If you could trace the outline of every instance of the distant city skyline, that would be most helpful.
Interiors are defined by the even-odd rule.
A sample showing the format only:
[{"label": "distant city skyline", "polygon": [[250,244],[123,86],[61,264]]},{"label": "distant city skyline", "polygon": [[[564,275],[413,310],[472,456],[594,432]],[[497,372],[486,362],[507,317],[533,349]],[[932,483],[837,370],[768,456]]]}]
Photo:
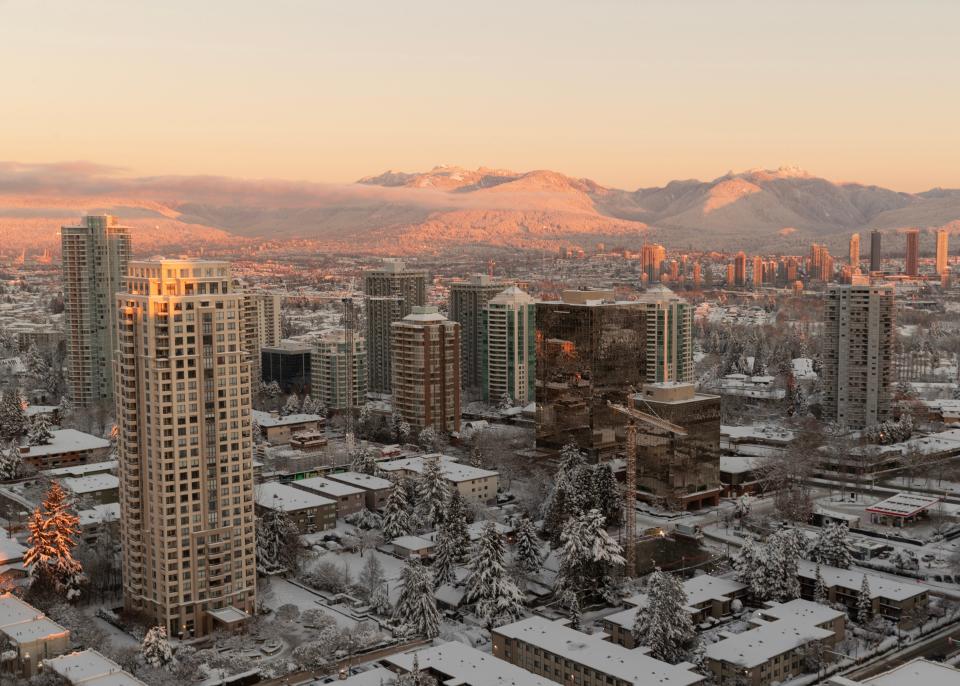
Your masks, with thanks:
[{"label": "distant city skyline", "polygon": [[388,169],[420,171],[442,163],[527,169],[546,168],[628,189],[658,185],[677,178],[713,179],[730,170],[795,165],[836,181],[854,181],[914,192],[938,186],[960,187],[960,134],[952,117],[958,95],[942,85],[951,82],[960,60],[952,46],[960,5],[939,2],[897,3],[597,3],[356,3],[248,2],[190,4],[180,1],[151,7],[108,3],[3,3],[0,59],[20,66],[6,73],[0,148],[7,159],[31,162],[86,160],[120,166],[135,174],[198,174],[345,182]]}]

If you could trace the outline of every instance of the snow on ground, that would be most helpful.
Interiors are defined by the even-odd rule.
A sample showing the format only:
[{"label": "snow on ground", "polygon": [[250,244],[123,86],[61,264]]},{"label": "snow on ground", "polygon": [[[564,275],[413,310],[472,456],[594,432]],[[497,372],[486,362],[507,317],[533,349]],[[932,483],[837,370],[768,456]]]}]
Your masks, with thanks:
[{"label": "snow on ground", "polygon": [[271,577],[269,583],[269,590],[263,598],[264,605],[274,611],[281,606],[288,604],[294,605],[302,612],[311,609],[320,609],[332,617],[340,628],[347,629],[353,629],[360,623],[359,619],[347,613],[343,605],[330,603],[318,593],[299,586],[286,579],[278,577]]}]

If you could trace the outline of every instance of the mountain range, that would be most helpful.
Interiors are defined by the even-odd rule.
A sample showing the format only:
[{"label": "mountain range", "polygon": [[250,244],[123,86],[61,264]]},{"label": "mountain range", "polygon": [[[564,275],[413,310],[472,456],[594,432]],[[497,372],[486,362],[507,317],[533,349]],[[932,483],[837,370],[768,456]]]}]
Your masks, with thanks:
[{"label": "mountain range", "polygon": [[934,189],[920,193],[906,193],[863,184],[831,182],[795,168],[730,173],[710,181],[678,180],[661,187],[622,190],[546,170],[523,172],[482,168],[474,170],[443,166],[421,173],[387,172],[346,185],[204,176],[131,177],[116,169],[87,163],[34,165],[0,162],[0,250],[56,248],[58,227],[86,212],[107,211],[118,215],[134,228],[137,253],[306,241],[314,248],[336,252],[431,253],[474,248],[555,249],[561,245],[590,247],[599,242],[636,248],[646,239],[677,247],[695,246],[699,249],[789,250],[819,240],[839,246],[851,232],[911,227],[960,229],[960,190]]}]

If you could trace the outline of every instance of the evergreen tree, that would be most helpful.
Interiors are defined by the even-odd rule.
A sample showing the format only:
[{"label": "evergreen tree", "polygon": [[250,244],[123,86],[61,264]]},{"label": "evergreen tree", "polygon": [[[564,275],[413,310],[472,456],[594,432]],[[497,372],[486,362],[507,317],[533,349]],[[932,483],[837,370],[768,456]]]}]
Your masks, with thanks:
[{"label": "evergreen tree", "polygon": [[513,408],[513,399],[507,391],[504,391],[498,400],[497,407],[497,411],[504,412]]},{"label": "evergreen tree", "polygon": [[404,483],[400,482],[394,486],[386,503],[385,508],[383,529],[384,535],[387,539],[392,539],[410,534],[412,529],[409,514],[406,488]]},{"label": "evergreen tree", "polygon": [[50,430],[45,416],[41,413],[32,424],[28,438],[28,442],[30,446],[34,446],[49,445],[53,439],[53,435]]},{"label": "evergreen tree", "polygon": [[280,416],[286,416],[298,413],[300,406],[300,402],[296,393],[291,393],[288,397],[286,402],[280,412]]},{"label": "evergreen tree", "polygon": [[686,609],[687,604],[687,596],[679,580],[671,574],[665,573],[658,569],[649,576],[646,589],[647,605],[638,609],[633,632],[637,644],[649,648],[651,657],[674,664],[686,659],[690,646],[696,635],[690,615]]},{"label": "evergreen tree", "polygon": [[591,476],[591,506],[599,510],[604,517],[608,526],[619,526],[623,511],[623,499],[618,484],[609,464],[598,464],[593,468]]},{"label": "evergreen tree", "polygon": [[557,483],[565,482],[568,484],[573,482],[573,478],[577,471],[586,466],[585,458],[578,446],[574,441],[570,441],[560,449],[559,465],[556,477]]},{"label": "evergreen tree", "polygon": [[257,571],[262,575],[284,574],[295,571],[299,568],[300,546],[300,536],[298,528],[289,518],[283,510],[267,510],[258,520],[256,527],[256,555]]},{"label": "evergreen tree", "polygon": [[556,580],[556,590],[560,592],[572,591],[581,599],[592,596],[612,601],[613,577],[625,564],[621,546],[607,533],[602,515],[596,510],[591,510],[577,518],[569,520],[564,528],[560,558],[560,566]]},{"label": "evergreen tree", "polygon": [[57,414],[61,425],[73,414],[73,407],[71,402],[67,396],[62,396],[57,410]]},{"label": "evergreen tree", "polygon": [[428,638],[433,638],[439,635],[441,617],[433,593],[433,584],[430,571],[423,566],[418,558],[413,558],[408,561],[401,574],[401,591],[394,609],[393,619],[398,625],[398,633],[423,635]]},{"label": "evergreen tree", "polygon": [[376,613],[383,616],[390,615],[393,610],[389,600],[388,584],[384,583],[375,589],[368,601],[372,610]]},{"label": "evergreen tree", "polygon": [[768,595],[767,579],[765,577],[766,564],[764,562],[765,553],[761,546],[752,538],[746,538],[741,546],[733,565],[736,573],[737,580],[748,586],[750,594],[758,600],[765,599]]},{"label": "evergreen tree", "polygon": [[831,523],[822,528],[819,537],[810,550],[810,558],[817,563],[843,569],[849,569],[852,563],[851,547],[848,538],[848,528],[845,524]]},{"label": "evergreen tree", "polygon": [[873,606],[871,596],[871,591],[867,576],[863,575],[861,586],[858,596],[857,603],[857,622],[864,627],[871,618],[873,611]]},{"label": "evergreen tree", "polygon": [[433,575],[435,587],[439,588],[442,584],[453,582],[455,578],[455,570],[456,564],[462,553],[462,548],[455,542],[449,522],[439,528],[436,537],[434,559],[431,568]]},{"label": "evergreen tree", "polygon": [[523,612],[523,595],[506,571],[503,541],[493,522],[487,522],[472,553],[469,565],[471,572],[466,582],[465,602],[475,604],[475,614],[484,622],[488,629],[518,618]]},{"label": "evergreen tree", "polygon": [[382,564],[374,553],[367,557],[365,564],[358,577],[358,585],[363,591],[364,597],[369,603],[377,589],[384,585],[386,580]]},{"label": "evergreen tree", "polygon": [[768,586],[768,597],[781,602],[785,602],[799,597],[800,591],[798,576],[798,560],[803,551],[804,544],[802,532],[796,529],[780,529],[769,536],[765,545],[766,554],[763,556],[761,569],[766,578]]},{"label": "evergreen tree", "polygon": [[0,481],[11,481],[20,478],[23,472],[23,464],[19,446],[15,442],[11,442],[8,448],[4,451],[0,452]]},{"label": "evergreen tree", "polygon": [[263,435],[262,428],[258,421],[254,418],[252,419],[251,428],[252,438],[255,445],[261,444],[263,441]]},{"label": "evergreen tree", "polygon": [[423,451],[428,453],[436,451],[437,447],[438,438],[435,430],[431,425],[421,430],[418,439],[418,444]]},{"label": "evergreen tree", "polygon": [[147,631],[140,648],[140,653],[147,665],[157,669],[167,669],[175,662],[165,627],[161,626],[154,626]]},{"label": "evergreen tree", "polygon": [[537,535],[532,521],[525,516],[516,527],[516,553],[515,557],[517,565],[524,574],[531,575],[539,573],[543,560],[540,541]]},{"label": "evergreen tree", "polygon": [[28,547],[23,557],[23,563],[29,570],[33,582],[43,591],[51,589],[60,594],[68,600],[72,600],[79,596],[83,577],[81,565],[73,556],[79,534],[78,518],[69,512],[66,494],[59,484],[54,482],[45,495],[44,501],[34,510],[29,523]]},{"label": "evergreen tree", "polygon": [[815,577],[815,583],[813,597],[814,602],[825,605],[828,603],[828,592],[822,576],[819,562],[816,566]]},{"label": "evergreen tree", "polygon": [[351,469],[352,471],[373,476],[382,476],[382,471],[374,453],[366,445],[361,445],[356,449],[351,462]]},{"label": "evergreen tree", "polygon": [[471,447],[470,453],[469,464],[474,467],[479,468],[483,468],[484,466],[483,453],[480,441],[475,439]]},{"label": "evergreen tree", "polygon": [[0,400],[0,439],[12,440],[26,433],[30,425],[25,411],[23,399],[18,390],[5,392]]},{"label": "evergreen tree", "polygon": [[447,502],[444,523],[452,543],[453,550],[456,551],[456,560],[461,559],[468,548],[470,543],[468,524],[468,514],[466,502],[457,488],[450,488],[450,495]]},{"label": "evergreen tree", "polygon": [[567,501],[567,488],[565,482],[557,482],[552,490],[545,503],[542,518],[542,531],[550,540],[551,547],[556,548],[561,545],[563,532],[566,525],[571,516]]},{"label": "evergreen tree", "polygon": [[417,504],[418,516],[423,525],[427,527],[437,527],[443,523],[445,514],[448,488],[443,473],[442,465],[438,454],[430,454],[423,457],[423,471],[420,475],[418,482],[417,495]]},{"label": "evergreen tree", "polygon": [[299,411],[303,414],[316,414],[316,408],[315,403],[313,399],[309,394],[305,394]]}]

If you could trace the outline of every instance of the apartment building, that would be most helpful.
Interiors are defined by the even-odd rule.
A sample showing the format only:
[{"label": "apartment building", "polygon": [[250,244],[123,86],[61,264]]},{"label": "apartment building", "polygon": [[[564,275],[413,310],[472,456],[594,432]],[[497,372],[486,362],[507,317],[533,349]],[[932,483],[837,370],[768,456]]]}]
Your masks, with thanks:
[{"label": "apartment building", "polygon": [[818,655],[817,662],[828,663],[834,661],[833,646],[844,638],[846,613],[832,608],[805,600],[799,599],[780,604],[774,603],[754,614],[750,621],[752,628],[737,634],[721,633],[721,639],[705,648],[705,664],[717,686],[766,686],[787,681],[810,671],[810,653]]},{"label": "apartment building", "polygon": [[117,295],[117,349],[114,361],[118,439],[117,448],[120,489],[122,560],[125,607],[147,614],[173,636],[204,635],[216,627],[216,610],[231,608],[243,614],[255,610],[255,562],[250,361],[244,346],[244,294],[233,290],[229,262],[159,259],[129,263],[126,291]]},{"label": "apartment building", "polygon": [[364,509],[366,499],[364,490],[338,481],[322,477],[313,477],[301,480],[297,480],[290,482],[292,486],[329,499],[336,502],[336,516],[342,518],[358,512]]},{"label": "apartment building", "polygon": [[[444,455],[436,455],[439,461],[443,477],[452,488],[456,488],[467,503],[488,504],[495,501],[499,486],[499,472],[487,470],[456,462],[452,457]],[[413,479],[418,478],[423,473],[427,459],[434,456],[431,455],[386,461],[379,465],[388,478],[395,482],[402,478]]]},{"label": "apartment building", "polygon": [[322,402],[327,409],[334,412],[362,406],[366,401],[368,376],[366,342],[364,337],[354,332],[349,335],[343,329],[323,334],[315,341],[311,359],[311,395],[315,401]]},{"label": "apartment building", "polygon": [[92,649],[87,649],[43,661],[44,672],[57,675],[71,686],[146,686],[146,684],[129,673],[112,660],[107,658],[97,651]]},{"label": "apartment building", "polygon": [[905,232],[905,268],[904,273],[908,276],[919,276],[920,233],[918,229],[911,229]]},{"label": "apartment building", "polygon": [[293,437],[299,434],[315,434],[321,432],[325,425],[325,419],[319,415],[299,413],[284,415],[278,413],[253,410],[251,414],[260,430],[262,438],[271,445],[285,445],[290,443]]},{"label": "apartment building", "polygon": [[251,364],[251,376],[255,382],[262,380],[261,365],[261,350],[265,347],[278,346],[282,340],[281,317],[281,306],[282,298],[281,294],[260,290],[244,289],[244,340]]},{"label": "apartment building", "polygon": [[378,511],[383,509],[394,487],[393,482],[388,479],[357,472],[334,472],[327,475],[328,479],[342,483],[360,489],[364,492],[364,506],[371,511]]},{"label": "apartment building", "polygon": [[282,511],[297,527],[302,535],[335,528],[337,516],[337,504],[335,500],[279,482],[265,482],[256,487],[256,508],[259,516],[266,511]]},{"label": "apartment building", "polygon": [[70,649],[70,632],[49,618],[32,606],[9,593],[5,593],[0,596],[0,634],[9,640],[11,645],[12,659],[0,661],[0,673],[10,674],[25,681],[36,674],[41,661],[61,654]]},{"label": "apartment building", "polygon": [[116,307],[115,294],[122,290],[131,251],[130,228],[121,225],[112,215],[96,215],[83,217],[78,225],[61,227],[64,311],[68,357],[67,379],[74,406],[80,408],[111,400],[113,396],[112,363],[114,346]]},{"label": "apartment building", "polygon": [[50,443],[38,445],[25,445],[20,447],[21,458],[23,462],[39,470],[45,470],[97,462],[108,456],[110,451],[110,442],[105,439],[73,429],[51,430]]},{"label": "apartment building", "polygon": [[535,399],[536,363],[536,300],[516,286],[510,286],[493,297],[487,302],[481,314],[480,331],[480,372],[483,397],[486,402],[496,404],[503,398],[508,398],[516,404],[525,405]]},{"label": "apartment building", "polygon": [[414,307],[411,312],[401,320],[391,324],[391,361],[393,404],[393,411],[417,431],[430,426],[440,434],[460,431],[461,398],[460,363],[460,325],[447,319],[433,307]]},{"label": "apartment building", "polygon": [[484,309],[488,302],[506,288],[508,284],[499,282],[484,274],[475,274],[465,281],[451,282],[449,289],[449,319],[460,324],[461,340],[461,381],[464,389],[480,390],[483,379],[482,348],[482,322]]},{"label": "apartment building", "polygon": [[386,259],[380,269],[367,271],[364,275],[364,292],[366,296],[366,318],[367,330],[366,339],[368,358],[368,392],[379,394],[390,394],[392,385],[391,352],[392,335],[391,325],[409,315],[413,307],[426,305],[426,288],[427,274],[425,270],[409,269],[401,259]]},{"label": "apartment building", "polygon": [[823,358],[824,413],[826,418],[852,429],[858,429],[888,420],[892,417],[891,390],[893,383],[894,309],[894,291],[892,286],[870,284],[868,279],[859,277],[850,285],[831,286],[828,291],[824,311]]},{"label": "apartment building", "polygon": [[[391,674],[410,674],[414,669],[414,660],[421,672],[435,679],[438,684],[461,684],[465,686],[549,686],[552,682],[503,660],[458,641],[438,643],[419,649],[387,656],[384,660]],[[379,683],[390,683],[391,679],[379,676]]]},{"label": "apartment building", "polygon": [[693,671],[693,665],[686,663],[674,665],[655,659],[642,650],[631,650],[606,640],[607,635],[603,633],[586,634],[568,627],[565,620],[552,621],[540,616],[535,616],[491,630],[493,656],[554,682],[571,686],[642,686],[655,683],[664,686],[690,686],[704,682],[706,677]]}]

